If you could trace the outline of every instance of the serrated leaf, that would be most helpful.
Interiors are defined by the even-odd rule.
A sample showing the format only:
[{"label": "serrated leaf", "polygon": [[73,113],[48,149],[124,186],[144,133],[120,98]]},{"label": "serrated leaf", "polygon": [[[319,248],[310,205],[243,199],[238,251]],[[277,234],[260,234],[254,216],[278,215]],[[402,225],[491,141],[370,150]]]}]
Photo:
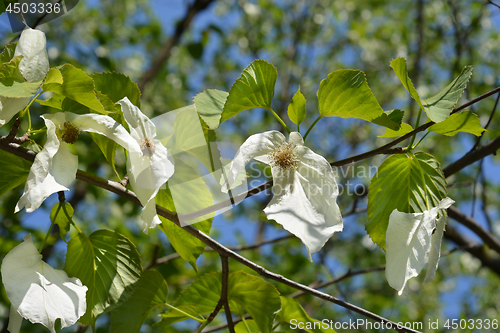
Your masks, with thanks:
[{"label": "serrated leaf", "polygon": [[70,203],[66,202],[64,203],[56,203],[52,208],[50,214],[50,219],[52,223],[59,225],[59,232],[61,239],[65,240],[64,239],[67,233],[69,232],[71,223],[70,221],[64,212],[62,205],[64,205],[67,212],[70,218],[73,216],[74,210]]},{"label": "serrated leaf", "polygon": [[274,89],[277,77],[277,70],[273,65],[264,60],[255,60],[246,68],[230,89],[221,117],[221,123],[226,120],[244,110],[255,108],[270,108],[272,99],[274,95]]},{"label": "serrated leaf", "polygon": [[472,75],[473,66],[466,66],[458,76],[446,87],[437,94],[424,100],[424,110],[432,121],[438,123],[445,120],[450,114],[455,107],[467,86],[469,80]]},{"label": "serrated leaf", "polygon": [[98,146],[108,162],[111,166],[118,179],[120,179],[120,176],[116,169],[115,160],[116,150],[118,146],[116,142],[103,135],[98,134],[89,132],[89,134],[93,140]]},{"label": "serrated leaf", "polygon": [[407,67],[405,58],[400,57],[391,61],[391,66],[402,83],[411,96],[426,113],[431,120],[437,123],[446,119],[454,108],[463,93],[472,74],[472,66],[466,66],[459,75],[446,87],[437,94],[427,99],[421,99],[418,93],[414,87],[408,75]]},{"label": "serrated leaf", "polygon": [[76,276],[89,288],[87,295],[87,310],[84,316],[80,318],[80,322],[87,325],[94,326],[96,319],[101,315],[119,306],[131,296],[140,278],[142,269],[140,256],[134,244],[121,234],[110,230],[101,229],[94,232],[88,237],[80,232],[74,236],[68,244],[65,266],[64,270],[71,276]]},{"label": "serrated leaf", "polygon": [[405,57],[399,57],[392,60],[390,64],[396,74],[403,85],[410,94],[411,97],[416,101],[420,108],[424,109],[422,102],[418,93],[414,87],[411,80],[408,75],[407,65]]},{"label": "serrated leaf", "polygon": [[196,95],[193,99],[196,109],[198,113],[201,117],[212,130],[218,128],[221,119],[221,115],[223,111],[229,93],[222,91],[214,89],[208,89],[203,92]]},{"label": "serrated leaf", "polygon": [[[135,105],[140,108],[140,101],[141,93],[136,83],[132,81],[129,77],[123,74],[114,72],[104,72],[102,73],[96,73],[91,75],[91,77],[94,81],[95,90],[106,96],[111,102],[113,104],[126,97]],[[109,112],[110,110],[105,107]]]},{"label": "serrated leaf", "polygon": [[58,93],[79,103],[97,112],[104,114],[108,114],[109,112],[105,110],[96,95],[93,79],[83,71],[69,64],[66,64],[59,68],[60,69],[53,68],[49,70],[46,80],[42,88],[45,91],[50,91]]},{"label": "serrated leaf", "polygon": [[385,138],[389,138],[402,136],[413,131],[413,130],[412,126],[406,123],[402,123],[401,126],[401,128],[397,131],[392,130],[388,128],[386,130],[384,134],[377,137]]},{"label": "serrated leaf", "polygon": [[25,183],[29,174],[31,166],[31,162],[25,160],[19,157],[9,153],[3,150],[0,150],[0,197],[15,188]]},{"label": "serrated leaf", "polygon": [[[281,309],[281,301],[277,289],[271,284],[259,277],[246,273],[242,271],[234,272],[229,275],[228,293],[229,305],[232,312],[236,312],[239,315],[243,315],[243,311],[248,312],[256,322],[259,328],[262,333],[268,333],[272,331],[272,325],[277,312]],[[220,297],[221,289],[221,272],[215,272],[207,274],[196,280],[187,288],[183,291],[177,300],[175,301],[174,306],[188,313],[193,316],[199,316],[211,313],[216,306]],[[167,326],[182,320],[190,318],[177,311],[173,310],[162,315],[163,319],[160,323],[162,327]]]},{"label": "serrated leaf", "polygon": [[448,136],[453,136],[460,132],[464,132],[473,134],[479,136],[486,130],[481,127],[479,118],[473,112],[469,111],[462,111],[462,112],[453,114],[442,122],[432,125],[427,131],[442,134]]},{"label": "serrated leaf", "polygon": [[[160,216],[162,224],[158,225],[159,229],[166,235],[175,251],[197,271],[196,259],[204,252],[205,244],[201,241],[177,225]],[[161,189],[158,193],[155,199],[156,203],[157,204],[174,212],[176,212],[176,206],[167,184],[167,189]],[[193,226],[208,235],[210,231],[213,219],[209,219],[193,224]],[[187,201],[193,200],[195,202],[197,201],[196,192],[191,194],[187,188],[185,192]],[[176,163],[176,173],[173,175],[179,177],[183,175],[177,174],[178,170]]]},{"label": "serrated leaf", "polygon": [[11,61],[4,63],[0,66],[0,83],[6,86],[9,86],[13,84],[13,82],[17,82],[22,83],[26,81],[19,70],[19,64],[22,60],[24,56],[15,56]]},{"label": "serrated leaf", "polygon": [[422,212],[438,205],[441,199],[447,197],[446,180],[438,162],[429,154],[421,152],[414,154],[402,154],[392,155],[383,162],[370,183],[368,201],[368,221],[365,228],[372,240],[385,250],[386,233],[390,215],[394,209],[407,213],[415,213]]},{"label": "serrated leaf", "polygon": [[300,91],[300,85],[297,91],[294,95],[288,107],[288,112],[287,112],[290,120],[294,123],[298,125],[302,123],[305,118],[306,114],[306,100],[302,93]]},{"label": "serrated leaf", "polygon": [[425,99],[424,104],[424,110],[432,121],[438,123],[446,119],[457,104],[465,89],[469,80],[472,75],[472,66],[465,66],[461,73],[445,88],[432,97]]},{"label": "serrated leaf", "polygon": [[317,93],[320,116],[329,117],[354,118],[361,119],[396,130],[400,127],[399,123],[395,122],[383,111],[368,85],[366,79],[365,75],[362,71],[346,69],[335,71],[329,74],[327,78],[321,81],[319,89]]},{"label": "serrated leaf", "polygon": [[111,324],[111,333],[138,333],[142,325],[146,319],[151,313],[155,307],[165,305],[168,293],[168,288],[167,283],[159,272],[151,270],[142,272],[141,278],[132,296],[119,307],[112,311],[110,318]]},{"label": "serrated leaf", "polygon": [[15,51],[17,44],[17,42],[13,42],[15,43],[11,43],[5,46],[2,52],[1,54],[0,52],[0,65],[2,65],[4,63],[11,61],[11,60],[14,56]]},{"label": "serrated leaf", "polygon": [[285,332],[294,332],[298,331],[289,327],[294,325],[310,333],[335,333],[335,331],[324,324],[320,321],[312,318],[307,314],[298,301],[292,298],[280,296],[282,309],[278,314],[278,320],[281,324],[280,331]]}]

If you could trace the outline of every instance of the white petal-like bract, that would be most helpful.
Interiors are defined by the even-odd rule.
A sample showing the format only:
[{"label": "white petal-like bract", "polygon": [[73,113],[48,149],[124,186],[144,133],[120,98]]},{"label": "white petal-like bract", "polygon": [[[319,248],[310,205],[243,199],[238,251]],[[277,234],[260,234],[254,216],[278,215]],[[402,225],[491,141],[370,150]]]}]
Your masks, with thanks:
[{"label": "white petal-like bract", "polygon": [[29,82],[36,82],[42,80],[46,75],[49,69],[49,62],[46,47],[46,39],[45,34],[41,31],[32,29],[28,27],[21,33],[20,38],[15,50],[14,56],[22,55],[24,57],[19,64],[19,69],[24,78]]},{"label": "white petal-like bract", "polygon": [[169,152],[156,137],[156,128],[153,122],[145,115],[141,111],[137,106],[133,105],[127,97],[126,97],[116,103],[121,105],[122,111],[130,130],[130,134],[136,141],[140,151],[133,151],[129,150],[129,156],[127,162],[127,168],[131,186],[143,206],[143,210],[141,214],[142,230],[147,234],[149,228],[154,228],[161,222],[156,213],[155,197],[159,190],[174,173],[174,164],[172,155]]},{"label": "white petal-like bract", "polygon": [[251,136],[243,143],[232,162],[228,173],[226,185],[223,190],[227,190],[227,183],[231,188],[239,184],[234,184],[238,176],[245,171],[245,166],[252,158],[270,165],[273,178],[273,188],[274,194],[272,199],[264,210],[268,219],[274,220],[300,239],[305,245],[308,251],[310,260],[312,261],[311,255],[319,251],[333,234],[343,229],[342,217],[336,201],[339,194],[333,171],[327,160],[303,145],[303,139],[299,132],[292,132],[287,143],[284,136],[279,131],[271,131]]},{"label": "white petal-like bract", "polygon": [[31,101],[29,97],[25,98],[12,98],[0,96],[0,126],[2,126],[8,122]]},{"label": "white petal-like bract", "polygon": [[426,264],[430,261],[425,283],[433,279],[439,261],[441,241],[444,229],[445,221],[444,216],[437,220],[439,209],[445,209],[455,202],[449,198],[443,198],[438,206],[422,213],[408,213],[400,212],[396,209],[390,214],[388,228],[386,234],[386,266],[385,275],[390,286],[397,290],[399,295],[401,295],[406,284],[409,279],[418,275]]},{"label": "white petal-like bract", "polygon": [[[54,325],[56,320],[60,318],[62,328],[73,325],[86,312],[86,293],[88,288],[82,284],[78,278],[69,278],[64,270],[56,270],[42,260],[42,255],[38,253],[32,241],[31,234],[24,237],[24,242],[17,246],[8,253],[3,260],[1,268],[2,280],[12,305],[12,309],[26,319],[33,323],[40,323],[54,333],[56,332]],[[20,324],[15,313],[11,317],[15,321],[9,328],[11,333],[19,332]]]}]

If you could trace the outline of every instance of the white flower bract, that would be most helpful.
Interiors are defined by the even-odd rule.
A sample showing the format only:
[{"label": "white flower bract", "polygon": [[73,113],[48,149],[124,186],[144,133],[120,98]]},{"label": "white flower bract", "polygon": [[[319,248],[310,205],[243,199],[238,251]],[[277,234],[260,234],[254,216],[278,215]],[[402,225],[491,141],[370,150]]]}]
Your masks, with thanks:
[{"label": "white flower bract", "polygon": [[81,131],[91,132],[107,136],[128,150],[138,152],[140,148],[123,126],[118,123],[109,116],[94,114],[77,115],[69,112],[60,112],[55,114],[47,114],[42,116],[47,128],[47,141],[42,151],[38,153],[30,170],[23,194],[16,206],[15,213],[26,207],[26,212],[32,212],[38,208],[49,195],[61,191],[69,191],[68,187],[76,177],[78,166],[78,158],[69,151],[67,144],[75,142]]},{"label": "white flower bract", "polygon": [[439,210],[448,208],[455,202],[449,198],[445,198],[440,201],[438,206],[422,213],[408,213],[400,212],[396,209],[390,214],[388,228],[386,234],[386,267],[385,274],[388,282],[391,287],[397,290],[399,295],[401,295],[406,284],[409,279],[418,275],[426,264],[429,263],[424,284],[433,280],[438,266],[440,255],[441,242],[443,235],[446,217],[444,215],[437,219]]},{"label": "white flower bract", "polygon": [[231,164],[223,191],[235,187],[239,175],[245,171],[245,165],[252,159],[271,165],[274,187],[274,193],[273,198],[264,210],[268,219],[274,220],[300,239],[305,245],[308,251],[310,260],[312,261],[311,255],[319,251],[330,237],[336,232],[342,231],[343,227],[342,217],[336,199],[339,193],[332,168],[326,159],[305,146],[302,136],[297,132],[291,132],[288,143],[283,134],[277,131],[270,131],[250,136],[241,146]]},{"label": "white flower bract", "polygon": [[124,117],[129,127],[131,135],[140,148],[139,151],[129,151],[129,156],[127,162],[127,167],[130,183],[134,192],[143,206],[141,215],[142,229],[147,235],[149,228],[154,228],[161,222],[156,213],[156,208],[155,197],[159,190],[174,173],[174,165],[173,158],[168,151],[156,137],[156,128],[153,122],[125,97],[116,103],[121,105]]},{"label": "white flower bract", "polygon": [[86,293],[88,288],[82,284],[78,278],[71,278],[62,270],[56,270],[42,260],[42,255],[38,253],[33,243],[31,233],[24,237],[24,242],[12,249],[3,259],[1,269],[2,281],[5,287],[8,297],[12,304],[8,330],[12,333],[20,332],[22,317],[33,323],[40,323],[49,329],[52,333],[56,332],[54,325],[57,319],[61,318],[61,329],[73,325],[86,311]]}]

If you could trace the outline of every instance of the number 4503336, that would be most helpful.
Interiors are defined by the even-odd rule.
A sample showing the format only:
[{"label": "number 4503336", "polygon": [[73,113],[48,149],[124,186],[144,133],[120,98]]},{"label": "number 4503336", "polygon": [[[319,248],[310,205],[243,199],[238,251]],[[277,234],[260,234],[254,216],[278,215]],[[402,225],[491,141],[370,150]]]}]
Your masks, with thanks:
[{"label": "number 4503336", "polygon": [[499,327],[498,319],[492,319],[494,320],[486,319],[447,319],[444,325],[444,328],[449,329],[487,329],[485,330],[492,329],[497,330]]},{"label": "number 4503336", "polygon": [[60,13],[61,9],[61,3],[57,3],[53,4],[49,2],[47,3],[38,3],[32,2],[34,3],[9,3],[5,11],[8,13],[12,13],[17,14],[21,13],[26,14],[30,13],[33,14],[37,13],[41,14]]}]

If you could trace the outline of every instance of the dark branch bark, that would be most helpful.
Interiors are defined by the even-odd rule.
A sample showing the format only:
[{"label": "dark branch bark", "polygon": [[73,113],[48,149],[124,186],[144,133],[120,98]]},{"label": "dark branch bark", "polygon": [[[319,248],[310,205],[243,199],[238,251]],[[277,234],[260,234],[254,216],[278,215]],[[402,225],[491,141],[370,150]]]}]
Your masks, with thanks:
[{"label": "dark branch bark", "polygon": [[500,256],[500,241],[495,238],[492,234],[485,229],[476,221],[472,218],[464,214],[458,209],[452,206],[447,209],[449,217],[454,219],[468,228],[481,238],[484,242],[487,245],[493,250],[497,252]]}]

